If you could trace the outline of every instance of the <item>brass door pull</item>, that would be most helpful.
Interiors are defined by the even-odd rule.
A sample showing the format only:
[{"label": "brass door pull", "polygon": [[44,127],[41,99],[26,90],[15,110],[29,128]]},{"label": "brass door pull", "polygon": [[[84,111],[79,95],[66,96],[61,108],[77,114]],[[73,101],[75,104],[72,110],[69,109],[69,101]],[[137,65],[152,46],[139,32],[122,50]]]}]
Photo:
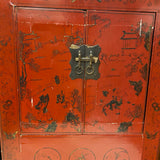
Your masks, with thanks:
[{"label": "brass door pull", "polygon": [[90,79],[98,79],[100,75],[98,71],[99,63],[100,65],[99,56],[98,58],[101,49],[100,48],[98,45],[94,46],[88,46],[84,45],[79,47],[80,46],[72,45],[70,49],[72,56],[72,58],[70,62],[72,68],[70,76],[73,79],[81,78]]},{"label": "brass door pull", "polygon": [[76,67],[75,68],[77,74],[81,74],[83,71],[83,69],[81,65],[82,58],[81,55],[81,51],[79,51],[78,55],[79,56],[75,58],[75,61],[78,61],[78,63]]}]

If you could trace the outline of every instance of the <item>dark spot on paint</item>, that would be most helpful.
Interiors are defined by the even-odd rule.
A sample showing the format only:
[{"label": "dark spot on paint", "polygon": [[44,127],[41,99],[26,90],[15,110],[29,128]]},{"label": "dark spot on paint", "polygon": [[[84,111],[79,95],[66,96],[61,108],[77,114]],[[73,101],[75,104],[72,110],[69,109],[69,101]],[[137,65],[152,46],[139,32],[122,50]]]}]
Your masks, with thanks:
[{"label": "dark spot on paint", "polygon": [[9,109],[13,102],[10,100],[9,100],[5,101],[5,103],[3,104],[3,108],[7,110]]},{"label": "dark spot on paint", "polygon": [[92,126],[96,126],[97,123],[98,125],[98,121],[96,119],[92,124]]},{"label": "dark spot on paint", "polygon": [[1,40],[0,43],[0,45],[5,46],[7,46],[8,42],[3,40]]},{"label": "dark spot on paint", "polygon": [[[24,129],[25,128],[28,128],[41,129],[41,128],[44,129],[46,128],[46,121],[39,120],[31,113],[29,111],[25,117],[28,121],[27,123],[23,124]],[[38,121],[38,125],[37,123]]]},{"label": "dark spot on paint", "polygon": [[143,68],[138,71],[141,73],[143,79],[146,80],[147,80],[147,76],[148,70],[147,64],[146,64],[142,67]]},{"label": "dark spot on paint", "polygon": [[102,111],[105,115],[106,117],[107,115],[107,108],[108,108],[112,111],[115,109],[121,109],[118,107],[122,105],[122,100],[121,98],[119,102],[117,99],[117,97],[113,97],[113,101],[112,99],[108,104],[104,105]]},{"label": "dark spot on paint", "polygon": [[157,131],[155,134],[149,134],[149,132],[146,132],[146,135],[147,139],[151,139],[151,140],[155,139],[158,133]]},{"label": "dark spot on paint", "polygon": [[141,105],[136,105],[134,110],[133,111],[131,115],[134,121],[135,118],[140,118],[143,112]]},{"label": "dark spot on paint", "polygon": [[126,75],[127,77],[132,76],[132,74],[138,71],[138,65],[137,64],[131,65],[133,64],[129,64],[125,66],[127,69]]},{"label": "dark spot on paint", "polygon": [[66,121],[71,123],[71,124],[76,126],[80,123],[78,115],[73,114],[75,113],[69,112],[66,117]]},{"label": "dark spot on paint", "polygon": [[126,102],[129,104],[132,102],[128,101]]},{"label": "dark spot on paint", "polygon": [[31,122],[32,121],[36,121],[36,117],[31,113],[29,111],[25,117],[25,120],[26,118],[29,122],[30,124]]},{"label": "dark spot on paint", "polygon": [[98,20],[98,24],[101,24],[101,26],[99,30],[99,36],[97,37],[101,37],[102,34],[104,30],[110,26],[111,22],[111,20],[107,18],[101,18],[103,17],[96,15],[98,14],[96,14],[91,17],[91,18],[95,26],[96,25]]},{"label": "dark spot on paint", "polygon": [[26,87],[27,81],[26,83],[27,76],[25,62],[22,67],[22,72],[20,78],[20,93],[21,99],[23,99],[25,95],[26,91]]},{"label": "dark spot on paint", "polygon": [[82,100],[81,102],[81,96],[79,95],[79,91],[76,89],[74,89],[71,94],[72,100],[71,99],[71,104],[74,110],[75,109],[77,109],[80,113],[81,109],[81,104]]},{"label": "dark spot on paint", "polygon": [[116,90],[116,88],[114,88],[113,91],[114,93]]},{"label": "dark spot on paint", "polygon": [[11,140],[16,138],[16,134],[19,132],[17,131],[14,133],[8,133],[4,132],[4,133],[6,137],[6,138]]},{"label": "dark spot on paint", "polygon": [[152,6],[152,2],[150,1],[146,4],[150,7]]},{"label": "dark spot on paint", "polygon": [[103,96],[107,97],[109,93],[108,91],[101,91],[103,92]]},{"label": "dark spot on paint", "polygon": [[80,37],[80,33],[78,30],[75,34],[75,36],[72,35],[68,35],[64,37],[67,38],[66,41],[66,45],[68,48],[73,44],[78,45],[80,45],[78,46],[83,45],[83,41],[84,41],[82,37]]},{"label": "dark spot on paint", "polygon": [[140,118],[141,117],[143,113],[143,108],[142,110],[141,104],[134,106],[133,110],[132,108],[129,108],[126,112],[126,114],[128,118],[132,118],[132,123],[136,118]]},{"label": "dark spot on paint", "polygon": [[70,104],[70,102],[68,101],[63,102],[65,103],[63,106],[64,109],[68,107]]},{"label": "dark spot on paint", "polygon": [[160,47],[160,40],[158,43]]},{"label": "dark spot on paint", "polygon": [[153,104],[152,102],[152,106],[155,112],[156,110],[156,112],[160,111],[160,107],[158,103],[157,102],[154,102]]},{"label": "dark spot on paint", "polygon": [[60,84],[60,82],[59,75],[58,77],[56,74],[55,79],[56,84]]},{"label": "dark spot on paint", "polygon": [[151,29],[151,26],[148,32],[146,32],[144,42],[145,40],[145,42],[144,46],[147,51],[150,51],[150,45],[151,47],[150,42],[150,36],[152,27]]},{"label": "dark spot on paint", "polygon": [[101,98],[100,101],[102,104],[104,102]]},{"label": "dark spot on paint", "polygon": [[33,58],[31,59],[26,63],[29,65],[30,69],[36,72],[39,72],[40,66],[41,65],[36,64],[34,59]]},{"label": "dark spot on paint", "polygon": [[46,128],[45,132],[55,132],[57,127],[57,125],[56,121],[53,121],[52,123],[48,125],[47,130]]},{"label": "dark spot on paint", "polygon": [[96,0],[101,3],[103,1],[101,0]]},{"label": "dark spot on paint", "polygon": [[59,93],[57,96],[57,103],[56,101],[57,105],[59,103],[61,103],[61,104],[65,102],[65,96],[62,90],[60,95]]},{"label": "dark spot on paint", "polygon": [[128,122],[124,122],[120,123],[120,125],[117,132],[127,132],[129,127],[133,126],[132,125],[132,121]]},{"label": "dark spot on paint", "polygon": [[49,121],[52,121],[53,119],[54,118],[49,118]]},{"label": "dark spot on paint", "polygon": [[47,94],[48,95],[43,95],[39,97],[40,100],[36,106],[35,104],[35,109],[40,110],[43,106],[43,113],[46,113],[48,111],[47,108],[49,100],[49,95]]},{"label": "dark spot on paint", "polygon": [[53,54],[55,55],[59,54],[59,50],[53,50]]},{"label": "dark spot on paint", "polygon": [[137,92],[135,93],[138,97],[141,92],[142,92],[143,86],[142,87],[143,82],[141,80],[137,82],[135,81],[129,81],[130,85],[134,86],[134,90]]}]

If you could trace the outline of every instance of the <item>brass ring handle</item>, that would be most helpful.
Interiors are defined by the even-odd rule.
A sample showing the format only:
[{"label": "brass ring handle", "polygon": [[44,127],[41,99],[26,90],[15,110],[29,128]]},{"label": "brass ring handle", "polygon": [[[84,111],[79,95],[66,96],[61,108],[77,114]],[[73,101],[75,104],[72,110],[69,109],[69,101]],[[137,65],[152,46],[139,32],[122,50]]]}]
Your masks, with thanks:
[{"label": "brass ring handle", "polygon": [[87,74],[92,75],[94,72],[95,71],[93,65],[92,64],[94,61],[92,51],[90,51],[90,62],[86,69]]},{"label": "brass ring handle", "polygon": [[83,70],[82,66],[77,65],[75,68],[77,74],[80,74],[78,75],[82,74]]},{"label": "brass ring handle", "polygon": [[92,65],[88,65],[86,69],[86,71],[88,75],[92,75],[93,74],[95,70],[93,66]]},{"label": "brass ring handle", "polygon": [[75,58],[75,61],[78,62],[77,66],[75,67],[76,73],[76,74],[80,74],[78,75],[82,74],[83,70],[82,65],[81,67],[81,62],[89,62],[89,64],[86,69],[86,73],[89,75],[93,74],[95,71],[95,67],[94,69],[93,63],[97,63],[98,61],[98,57],[94,57],[93,54],[93,53],[91,50],[90,53],[89,57],[81,57],[81,52],[79,49],[78,55],[79,56]]}]

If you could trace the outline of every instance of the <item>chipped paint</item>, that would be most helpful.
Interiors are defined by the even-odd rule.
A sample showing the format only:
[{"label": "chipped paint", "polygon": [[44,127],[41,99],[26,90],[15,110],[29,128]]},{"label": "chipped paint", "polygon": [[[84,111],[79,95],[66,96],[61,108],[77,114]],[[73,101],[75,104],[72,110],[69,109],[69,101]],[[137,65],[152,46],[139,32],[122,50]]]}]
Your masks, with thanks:
[{"label": "chipped paint", "polygon": [[53,121],[52,123],[48,125],[47,130],[46,128],[45,132],[55,132],[57,127],[57,125],[56,121]]},{"label": "chipped paint", "polygon": [[57,99],[56,103],[59,104],[57,103],[61,103],[61,104],[65,102],[65,96],[63,92],[63,89],[60,94],[57,95]]},{"label": "chipped paint", "polygon": [[137,92],[135,93],[138,97],[141,92],[142,92],[143,86],[142,87],[143,82],[140,80],[141,81],[136,82],[138,81],[129,81],[130,85],[134,86],[134,90]]},{"label": "chipped paint", "polygon": [[45,95],[43,95],[38,98],[40,99],[39,102],[38,101],[37,105],[35,105],[35,109],[40,110],[42,108],[44,109],[42,109],[44,114],[45,113],[48,111],[47,108],[49,101],[49,95],[47,94]]},{"label": "chipped paint", "polygon": [[5,101],[5,103],[3,104],[3,108],[7,110],[9,109],[13,102],[10,100],[9,100]]},{"label": "chipped paint", "polygon": [[122,100],[121,98],[118,102],[116,95],[115,98],[113,95],[113,100],[112,100],[108,103],[104,105],[102,111],[105,115],[106,117],[107,115],[107,108],[109,108],[109,110],[113,111],[115,109],[121,110],[120,109],[119,107],[122,105]]},{"label": "chipped paint", "polygon": [[69,122],[73,125],[77,126],[80,122],[78,115],[73,114],[75,113],[69,112],[66,117],[66,122]]},{"label": "chipped paint", "polygon": [[147,80],[148,70],[148,65],[146,63],[140,70],[139,68],[139,72],[140,72],[143,79],[146,80]]},{"label": "chipped paint", "polygon": [[117,132],[127,132],[129,127],[133,126],[132,125],[132,121],[128,121],[130,122],[124,122],[120,123],[120,125]]},{"label": "chipped paint", "polygon": [[4,133],[7,139],[11,139],[9,140],[15,139],[18,132],[17,130],[15,133],[6,133],[4,130]]},{"label": "chipped paint", "polygon": [[60,84],[60,79],[58,75],[55,76],[55,81],[57,85]]},{"label": "chipped paint", "polygon": [[107,97],[109,93],[108,91],[101,91],[103,92],[103,96]]},{"label": "chipped paint", "polygon": [[145,132],[147,139],[153,140],[154,139],[155,139],[158,133],[159,132],[153,133],[155,134],[150,134],[150,133],[146,131],[146,134]]},{"label": "chipped paint", "polygon": [[145,33],[145,40],[144,38],[145,43],[144,46],[147,51],[150,51],[151,47],[151,36],[152,26],[150,26],[149,31]]}]

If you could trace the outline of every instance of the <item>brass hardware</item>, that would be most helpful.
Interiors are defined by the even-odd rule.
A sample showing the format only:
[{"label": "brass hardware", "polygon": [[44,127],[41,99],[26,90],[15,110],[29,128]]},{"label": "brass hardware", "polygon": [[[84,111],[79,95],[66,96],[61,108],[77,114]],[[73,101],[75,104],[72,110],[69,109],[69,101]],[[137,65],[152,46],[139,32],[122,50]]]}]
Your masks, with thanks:
[{"label": "brass hardware", "polygon": [[90,51],[90,57],[81,57],[81,55],[80,50],[78,56],[79,57],[74,58],[76,59],[74,60],[79,62],[80,61],[85,62],[89,61],[91,66],[93,62],[96,63],[97,63],[98,59],[98,57],[93,57],[92,51]]},{"label": "brass hardware", "polygon": [[[72,68],[70,76],[73,79],[81,78],[90,79],[98,79],[100,76],[98,69],[100,62],[98,57],[101,49],[98,45],[94,46],[88,46],[84,45],[79,47],[80,46],[73,45],[70,47],[71,55],[72,53],[72,58],[70,62]],[[73,70],[74,67],[75,73]]]},{"label": "brass hardware", "polygon": [[78,56],[79,57],[75,58],[75,61],[78,61],[78,64],[75,69],[77,74],[82,74],[83,70],[81,64],[82,59],[81,56],[81,51],[79,51]]},{"label": "brass hardware", "polygon": [[83,71],[81,66],[81,62],[89,62],[89,64],[86,69],[87,74],[91,75],[92,74],[93,74],[95,70],[92,64],[93,63],[97,63],[98,61],[98,57],[94,57],[92,53],[92,51],[90,51],[90,56],[88,57],[81,57],[81,52],[79,51],[78,57],[75,58],[75,61],[79,63],[78,64],[76,67],[76,72],[77,74],[81,74]]}]

